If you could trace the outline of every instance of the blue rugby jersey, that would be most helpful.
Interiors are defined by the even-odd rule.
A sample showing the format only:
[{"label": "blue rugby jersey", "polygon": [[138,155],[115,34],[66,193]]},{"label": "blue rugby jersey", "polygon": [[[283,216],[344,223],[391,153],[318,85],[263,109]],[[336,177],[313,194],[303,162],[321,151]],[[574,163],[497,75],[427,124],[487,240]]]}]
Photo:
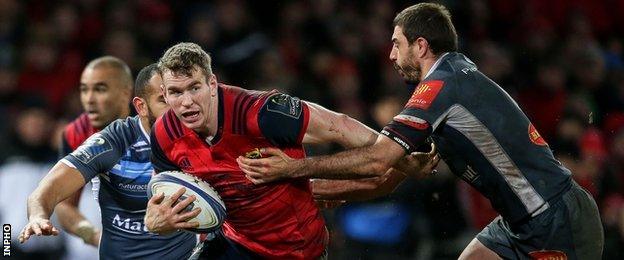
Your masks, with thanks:
[{"label": "blue rugby jersey", "polygon": [[148,200],[146,190],[149,181],[153,170],[150,160],[151,150],[149,140],[149,136],[140,123],[139,116],[116,120],[103,130],[91,136],[77,149],[62,159],[64,163],[79,170],[86,182],[96,176],[100,179],[98,199],[101,211],[103,231],[99,249],[101,259],[180,259],[187,258],[198,241],[195,234],[184,231],[165,236],[158,235],[148,232],[143,221]]}]

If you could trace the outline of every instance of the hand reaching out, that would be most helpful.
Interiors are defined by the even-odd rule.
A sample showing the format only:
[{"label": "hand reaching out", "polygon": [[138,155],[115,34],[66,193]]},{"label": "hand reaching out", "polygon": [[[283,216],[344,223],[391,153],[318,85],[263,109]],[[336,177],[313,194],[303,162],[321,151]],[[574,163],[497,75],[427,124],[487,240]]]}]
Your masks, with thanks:
[{"label": "hand reaching out", "polygon": [[32,217],[20,233],[18,239],[21,244],[25,242],[33,235],[42,236],[55,236],[59,234],[59,230],[51,224],[50,220],[38,217]]}]

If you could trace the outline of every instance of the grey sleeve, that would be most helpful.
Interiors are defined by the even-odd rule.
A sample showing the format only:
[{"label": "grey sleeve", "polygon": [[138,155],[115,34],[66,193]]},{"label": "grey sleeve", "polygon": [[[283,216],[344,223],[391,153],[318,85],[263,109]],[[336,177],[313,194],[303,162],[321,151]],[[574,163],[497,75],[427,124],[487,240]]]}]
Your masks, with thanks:
[{"label": "grey sleeve", "polygon": [[77,169],[83,176],[86,180],[90,180],[98,174],[110,170],[121,158],[126,150],[128,133],[130,129],[123,121],[119,120],[112,123],[102,131],[91,136],[80,146],[74,151],[63,158],[62,161],[69,164]]}]

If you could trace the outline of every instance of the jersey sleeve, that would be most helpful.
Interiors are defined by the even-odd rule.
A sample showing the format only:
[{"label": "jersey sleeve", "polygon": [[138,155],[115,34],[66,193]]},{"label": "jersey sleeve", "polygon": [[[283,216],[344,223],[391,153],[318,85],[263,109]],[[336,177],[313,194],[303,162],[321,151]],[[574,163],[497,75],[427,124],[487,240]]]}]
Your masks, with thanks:
[{"label": "jersey sleeve", "polygon": [[444,121],[445,113],[455,102],[452,78],[446,80],[430,80],[422,82],[418,85],[401,113],[393,118],[391,122],[383,128],[382,133],[403,147],[407,153],[415,152],[418,147],[425,142],[427,138],[432,132],[436,131],[440,124]]},{"label": "jersey sleeve", "polygon": [[156,136],[155,129],[153,129],[150,134],[151,154],[151,160],[154,171],[158,173],[165,171],[179,171],[181,167],[179,167],[168,159],[162,149],[158,141]]},{"label": "jersey sleeve", "polygon": [[86,180],[90,180],[98,174],[110,170],[119,160],[123,155],[126,149],[128,142],[126,141],[129,130],[130,131],[128,127],[124,127],[124,121],[117,120],[98,133],[92,135],[75,150],[63,158],[61,161],[68,165],[77,169],[83,176]]},{"label": "jersey sleeve", "polygon": [[309,117],[309,110],[306,103],[295,97],[281,93],[277,93],[267,97],[263,102],[257,113],[257,124],[262,135],[270,141],[273,145],[280,146],[285,146],[300,145],[307,128]]}]

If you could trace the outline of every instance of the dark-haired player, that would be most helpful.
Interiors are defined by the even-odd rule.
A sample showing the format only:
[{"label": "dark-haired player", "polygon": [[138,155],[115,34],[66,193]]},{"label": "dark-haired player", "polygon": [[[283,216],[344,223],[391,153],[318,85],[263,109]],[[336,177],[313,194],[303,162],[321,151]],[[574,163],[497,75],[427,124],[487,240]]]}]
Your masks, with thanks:
[{"label": "dark-haired player", "polygon": [[[25,242],[31,235],[55,235],[59,231],[51,225],[49,218],[58,203],[83,187],[88,180],[97,176],[100,181],[98,200],[101,208],[103,232],[99,245],[100,259],[187,259],[197,242],[196,235],[188,232],[177,232],[164,236],[150,233],[144,223],[145,210],[147,202],[146,187],[153,171],[150,160],[150,140],[149,135],[152,123],[168,108],[160,91],[161,79],[154,64],[142,69],[137,77],[135,96],[132,102],[139,115],[115,121],[101,131],[92,135],[81,146],[58,162],[40,183],[28,199],[28,210],[29,222],[22,231],[19,238],[20,242]],[[194,198],[190,197],[176,204],[181,208],[190,204]],[[199,213],[198,209],[186,213],[183,218],[191,218]],[[177,196],[168,199],[164,202],[170,204],[182,194],[178,192]]]},{"label": "dark-haired player", "polygon": [[500,215],[481,232],[467,247],[459,259],[567,259],[600,259],[603,245],[602,227],[597,207],[591,196],[571,179],[570,172],[555,159],[547,144],[512,98],[499,86],[480,72],[472,62],[457,50],[457,35],[448,11],[443,5],[422,3],[407,8],[398,14],[394,21],[393,46],[390,56],[400,74],[411,83],[420,82],[403,110],[382,131],[374,145],[331,155],[294,160],[274,148],[265,151],[278,156],[254,160],[240,158],[240,165],[256,183],[264,183],[286,177],[347,178],[365,175],[375,172],[381,175],[407,153],[412,152],[429,137],[433,139],[443,160],[448,164],[453,173],[470,184],[488,198]]}]

